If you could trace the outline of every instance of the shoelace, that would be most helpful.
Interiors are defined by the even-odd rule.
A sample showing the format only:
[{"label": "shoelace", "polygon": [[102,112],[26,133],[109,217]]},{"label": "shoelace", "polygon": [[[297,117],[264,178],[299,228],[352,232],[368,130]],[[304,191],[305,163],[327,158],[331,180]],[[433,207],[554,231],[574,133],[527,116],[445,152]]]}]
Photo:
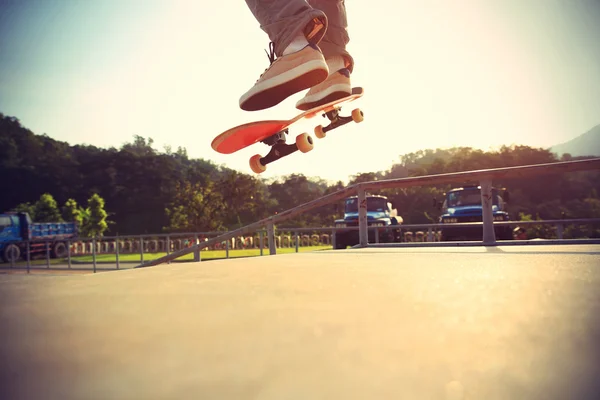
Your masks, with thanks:
[{"label": "shoelace", "polygon": [[266,49],[265,52],[269,59],[270,63],[269,67],[265,69],[265,71],[260,75],[259,80],[264,74],[271,66],[275,61],[276,59],[276,57],[274,49],[274,44],[275,43],[271,42],[269,44],[269,51],[268,53]]},{"label": "shoelace", "polygon": [[274,44],[275,43],[271,42],[269,44],[269,51],[268,53],[266,49],[265,52],[267,55],[270,61],[270,64],[273,64],[276,58],[274,48]]}]

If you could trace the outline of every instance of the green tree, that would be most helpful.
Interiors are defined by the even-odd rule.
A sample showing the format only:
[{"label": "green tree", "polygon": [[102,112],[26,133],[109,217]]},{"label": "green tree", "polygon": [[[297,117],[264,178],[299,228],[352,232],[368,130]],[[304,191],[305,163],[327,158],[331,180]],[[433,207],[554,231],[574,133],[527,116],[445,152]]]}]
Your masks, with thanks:
[{"label": "green tree", "polygon": [[360,183],[375,181],[381,180],[382,178],[382,173],[380,172],[374,173],[376,172],[366,172],[364,173],[360,173],[352,176],[352,178],[349,183],[350,185]]},{"label": "green tree", "polygon": [[108,227],[107,218],[108,213],[104,210],[105,200],[96,193],[88,199],[85,226],[86,234],[90,237],[102,237]]},{"label": "green tree", "polygon": [[143,156],[156,155],[157,153],[155,149],[151,146],[155,143],[151,137],[147,140],[143,137],[138,135],[134,135],[134,141],[131,143],[125,143],[121,148],[122,151],[126,151],[139,156]]},{"label": "green tree", "polygon": [[223,222],[223,215],[226,208],[221,194],[215,190],[213,181],[209,181],[204,184],[198,183],[192,184],[189,182],[177,183],[173,201],[169,205],[165,210],[169,220],[169,225],[165,230],[173,232],[183,232],[216,231],[224,229]]},{"label": "green tree", "polygon": [[272,209],[275,204],[273,199],[270,198],[268,191],[264,184],[255,177],[250,175],[237,172],[229,169],[216,183],[214,189],[219,191],[226,207],[226,211],[223,217],[223,222],[227,229],[234,229],[251,223],[268,215],[268,210]]},{"label": "green tree", "polygon": [[48,193],[43,193],[39,199],[34,206],[35,222],[62,222],[63,220],[59,209],[56,201],[52,195]]},{"label": "green tree", "polygon": [[81,226],[82,222],[82,214],[81,210],[78,206],[77,202],[73,199],[68,199],[64,205],[62,209],[62,216],[65,221],[70,222],[75,222]]},{"label": "green tree", "polygon": [[30,218],[34,221],[36,221],[35,210],[35,205],[28,202],[24,203],[22,203],[11,209],[12,212],[23,212],[29,214]]},{"label": "green tree", "polygon": [[[546,239],[556,239],[557,237],[556,232],[552,226],[546,225],[531,225],[526,228],[527,239],[532,239],[539,238]],[[538,221],[542,219],[538,214],[535,219],[529,214],[519,213],[519,220],[524,221]]]},{"label": "green tree", "polygon": [[[301,174],[291,174],[283,179],[283,181],[277,181],[270,184],[269,191],[272,199],[276,200],[276,206],[271,210],[271,214],[282,212],[295,207],[309,202],[323,196],[327,187],[326,183],[318,179],[310,179]],[[322,225],[319,210],[312,211],[286,221],[285,225],[302,227]],[[332,225],[331,221],[326,225]]]}]

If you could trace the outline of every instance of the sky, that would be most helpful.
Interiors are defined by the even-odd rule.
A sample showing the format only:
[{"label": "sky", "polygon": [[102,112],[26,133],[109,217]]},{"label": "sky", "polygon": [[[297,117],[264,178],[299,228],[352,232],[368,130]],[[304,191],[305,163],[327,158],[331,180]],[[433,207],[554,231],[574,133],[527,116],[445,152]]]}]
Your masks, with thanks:
[{"label": "sky", "polygon": [[[464,146],[489,150],[513,144],[547,148],[572,139],[600,123],[600,0],[377,0],[347,0],[346,5],[350,41],[347,48],[356,62],[351,84],[365,88],[364,97],[344,107],[341,113],[348,114],[356,107],[364,111],[365,121],[338,128],[316,142],[310,153],[296,153],[268,165],[261,177],[270,178],[296,173],[346,182],[356,173],[388,170],[404,154],[420,150]],[[253,154],[267,155],[269,147],[260,143],[231,155],[219,154],[209,146],[215,136],[236,125],[262,119],[289,119],[298,113],[294,105],[306,92],[299,92],[271,109],[251,112],[240,110],[238,101],[270,64],[266,53],[270,40],[242,0],[0,0],[0,113],[18,118],[25,127],[60,141],[109,148],[133,141],[134,135],[153,139],[156,149],[186,147],[188,155],[251,174],[248,162]],[[305,132],[313,135],[314,125],[328,121],[319,117],[291,128],[288,141]]]}]

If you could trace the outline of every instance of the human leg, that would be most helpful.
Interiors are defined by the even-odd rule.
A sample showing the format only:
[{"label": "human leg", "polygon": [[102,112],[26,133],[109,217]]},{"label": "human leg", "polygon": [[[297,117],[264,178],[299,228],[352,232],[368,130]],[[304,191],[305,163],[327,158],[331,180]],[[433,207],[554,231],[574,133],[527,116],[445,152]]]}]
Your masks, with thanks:
[{"label": "human leg", "polygon": [[301,110],[306,110],[350,95],[352,91],[350,75],[354,67],[354,59],[345,48],[349,41],[345,0],[308,0],[310,6],[324,12],[328,21],[328,26],[325,34],[319,44],[328,65],[329,74],[326,80],[312,87],[303,98],[297,102],[296,107]]},{"label": "human leg", "polygon": [[311,44],[319,44],[327,30],[328,18],[323,10],[312,8],[305,0],[246,0],[248,7],[260,25],[261,29],[268,35],[270,41],[274,43],[274,52],[277,57],[281,57],[286,48],[301,32]]},{"label": "human leg", "polygon": [[309,5],[314,9],[324,12],[327,18],[327,29],[322,39],[318,44],[322,51],[325,58],[328,59],[337,56],[342,56],[345,61],[345,66],[352,73],[354,65],[354,59],[346,49],[349,39],[347,17],[345,4],[345,0],[308,0]]},{"label": "human leg", "polygon": [[272,107],[291,95],[305,89],[312,87],[321,82],[328,76],[328,68],[321,51],[317,46],[322,39],[327,29],[327,18],[324,12],[313,8],[304,0],[246,0],[248,7],[270,39],[272,45],[269,57],[271,64],[267,70],[262,74],[253,87],[240,98],[240,107],[245,110],[252,111]]}]

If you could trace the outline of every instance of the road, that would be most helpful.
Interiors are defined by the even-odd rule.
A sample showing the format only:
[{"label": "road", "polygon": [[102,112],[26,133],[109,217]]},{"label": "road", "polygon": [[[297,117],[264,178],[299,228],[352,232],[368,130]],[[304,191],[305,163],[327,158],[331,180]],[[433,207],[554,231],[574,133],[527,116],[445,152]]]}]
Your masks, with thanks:
[{"label": "road", "polygon": [[19,399],[339,399],[600,399],[600,245],[561,245],[451,248],[354,249],[175,264],[97,274],[61,276],[0,275],[1,315],[2,398]]}]

